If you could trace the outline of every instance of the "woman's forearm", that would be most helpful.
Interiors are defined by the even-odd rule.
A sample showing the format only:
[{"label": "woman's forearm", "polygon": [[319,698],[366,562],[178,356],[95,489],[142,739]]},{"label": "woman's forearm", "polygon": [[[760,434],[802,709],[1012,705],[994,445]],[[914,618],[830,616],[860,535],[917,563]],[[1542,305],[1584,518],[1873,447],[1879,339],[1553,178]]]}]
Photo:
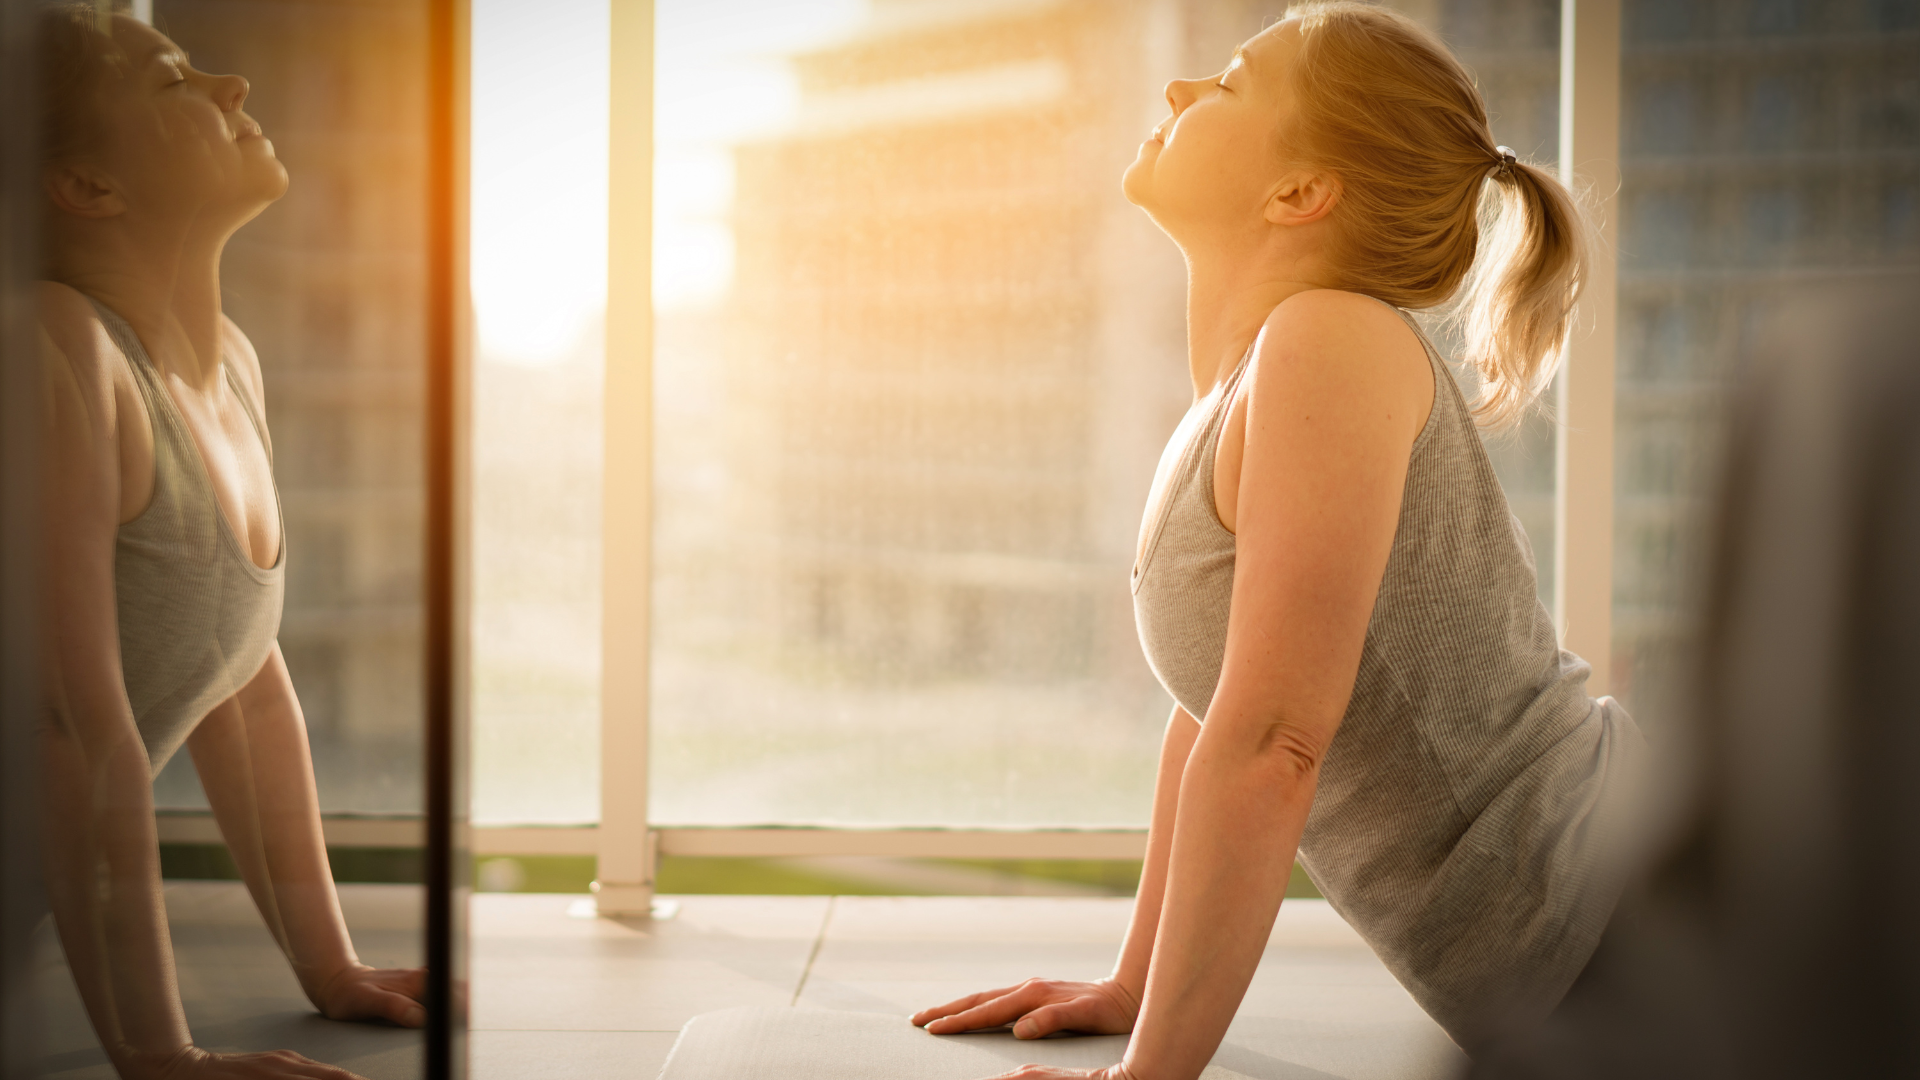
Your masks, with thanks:
[{"label": "woman's forearm", "polygon": [[277,646],[254,679],[233,698],[216,708],[198,728],[188,744],[217,821],[258,909],[278,940],[305,992],[316,1001],[329,980],[358,962],[339,905],[327,857],[306,730]]},{"label": "woman's forearm", "polygon": [[1182,777],[1201,727],[1184,708],[1176,707],[1166,727],[1158,763],[1146,852],[1129,927],[1113,977],[1139,1003],[1144,992],[1162,910]]},{"label": "woman's forearm", "polygon": [[91,747],[68,726],[55,724],[42,733],[43,842],[48,896],[68,963],[97,1035],[121,1076],[133,1078],[155,1074],[192,1044],[179,994],[163,901],[148,759],[137,737]]},{"label": "woman's forearm", "polygon": [[1221,1042],[1258,965],[1284,893],[1313,795],[1314,769],[1284,750],[1254,749],[1228,735],[1211,739],[1213,724],[1197,741],[1184,775],[1167,882],[1142,1009],[1126,1056],[1126,1067],[1136,1080],[1190,1080],[1200,1075]]}]

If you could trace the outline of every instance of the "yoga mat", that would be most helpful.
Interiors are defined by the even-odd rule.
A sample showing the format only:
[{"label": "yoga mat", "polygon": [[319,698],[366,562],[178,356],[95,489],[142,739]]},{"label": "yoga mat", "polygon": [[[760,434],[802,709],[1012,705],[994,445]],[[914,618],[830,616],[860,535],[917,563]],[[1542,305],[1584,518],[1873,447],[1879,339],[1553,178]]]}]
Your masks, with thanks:
[{"label": "yoga mat", "polygon": [[[981,1080],[1027,1063],[1084,1068],[1104,1067],[1119,1062],[1128,1041],[1124,1035],[1021,1041],[1006,1032],[935,1036],[911,1025],[904,1016],[779,1007],[744,1007],[703,1014],[687,1022],[668,1058],[658,1080]],[[1239,1075],[1209,1070],[1206,1080]]]}]

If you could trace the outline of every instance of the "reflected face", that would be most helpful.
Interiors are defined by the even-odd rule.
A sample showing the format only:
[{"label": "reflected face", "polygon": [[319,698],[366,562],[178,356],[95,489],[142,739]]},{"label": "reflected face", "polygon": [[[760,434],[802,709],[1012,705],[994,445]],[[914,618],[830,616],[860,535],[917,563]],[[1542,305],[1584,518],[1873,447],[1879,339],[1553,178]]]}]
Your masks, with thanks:
[{"label": "reflected face", "polygon": [[1123,176],[1123,190],[1130,201],[1144,209],[1159,225],[1176,235],[1186,227],[1203,222],[1258,218],[1286,155],[1280,137],[1294,104],[1285,74],[1300,46],[1297,21],[1281,22],[1244,43],[1221,74],[1205,79],[1172,81],[1165,92],[1172,114],[1154,129]]},{"label": "reflected face", "polygon": [[247,219],[285,192],[288,176],[257,122],[241,110],[250,89],[246,79],[232,75],[211,75],[193,68],[183,50],[160,32],[129,17],[115,16],[111,33],[125,60],[118,78],[108,79],[101,98],[103,139],[96,157],[121,186],[129,204],[163,212],[222,211]]}]

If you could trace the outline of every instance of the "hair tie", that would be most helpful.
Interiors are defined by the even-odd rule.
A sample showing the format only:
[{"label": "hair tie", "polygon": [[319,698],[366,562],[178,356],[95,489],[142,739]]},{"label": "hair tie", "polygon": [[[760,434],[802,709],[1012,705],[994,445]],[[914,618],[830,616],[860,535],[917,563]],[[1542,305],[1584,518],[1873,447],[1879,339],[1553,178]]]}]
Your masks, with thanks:
[{"label": "hair tie", "polygon": [[1504,177],[1510,174],[1513,166],[1517,161],[1517,157],[1511,149],[1503,145],[1495,147],[1498,160],[1491,168],[1490,175],[1497,177]]}]

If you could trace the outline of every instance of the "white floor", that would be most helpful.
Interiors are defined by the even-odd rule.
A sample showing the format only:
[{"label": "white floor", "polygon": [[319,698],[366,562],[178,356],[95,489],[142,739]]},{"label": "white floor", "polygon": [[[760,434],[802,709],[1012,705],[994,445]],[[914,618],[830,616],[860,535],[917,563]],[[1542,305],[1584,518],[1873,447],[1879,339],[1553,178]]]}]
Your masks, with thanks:
[{"label": "white floor", "polygon": [[[1034,975],[1087,979],[1107,972],[1125,925],[1129,901],[1109,898],[681,897],[677,916],[657,922],[570,918],[574,896],[480,893],[472,907],[470,1075],[477,1080],[654,1080],[682,1024],[699,1013],[742,1005],[815,1007],[903,1015],[930,1004]],[[1247,1078],[1414,1080],[1453,1076],[1464,1060],[1357,937],[1322,901],[1288,901],[1218,1064]],[[398,1029],[330,1023],[313,1015],[238,885],[182,882],[168,887],[168,902],[190,1023],[202,1044],[218,1049],[292,1048],[378,1080],[411,1080],[419,1070],[418,1036]],[[419,892],[405,886],[345,886],[341,890],[362,956],[374,963],[417,963]],[[41,971],[49,1018],[48,1074],[64,1079],[111,1077],[51,941]]]}]

